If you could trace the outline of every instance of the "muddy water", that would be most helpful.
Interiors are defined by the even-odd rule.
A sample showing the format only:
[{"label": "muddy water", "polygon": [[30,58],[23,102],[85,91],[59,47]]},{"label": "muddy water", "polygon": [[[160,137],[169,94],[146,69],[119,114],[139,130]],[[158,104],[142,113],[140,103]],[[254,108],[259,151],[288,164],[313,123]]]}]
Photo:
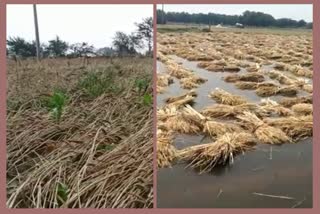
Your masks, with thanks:
[{"label": "muddy water", "polygon": [[[158,169],[157,188],[157,205],[161,208],[249,208],[312,207],[312,137],[295,144],[285,144],[281,146],[258,145],[255,151],[248,152],[244,155],[237,156],[233,165],[216,169],[214,172],[200,175],[194,170],[189,168],[185,169],[186,165],[182,163],[176,163],[170,168]],[[256,95],[254,91],[244,90],[239,90],[231,83],[227,83],[223,81],[222,77],[231,73],[217,73],[198,68],[196,62],[192,62],[173,56],[174,60],[181,63],[185,67],[194,71],[198,76],[209,79],[197,89],[198,94],[194,108],[199,110],[216,102],[207,96],[213,90],[218,87],[234,94],[240,95],[253,102],[258,102],[262,99]],[[193,136],[180,134],[175,137],[174,145],[179,149],[202,143],[208,143],[209,139],[201,135]],[[180,88],[179,82],[176,78],[174,84],[170,85],[164,94],[159,94],[157,98],[158,106],[164,105],[164,99],[171,96],[177,96],[187,91]],[[287,199],[273,198],[257,195],[253,193],[258,193],[281,196],[287,196],[295,199]],[[159,62],[158,65],[158,72],[165,72],[165,66]],[[275,96],[272,99],[278,100],[282,96]],[[262,69],[270,70],[270,66]],[[246,72],[244,69],[238,73]]]}]

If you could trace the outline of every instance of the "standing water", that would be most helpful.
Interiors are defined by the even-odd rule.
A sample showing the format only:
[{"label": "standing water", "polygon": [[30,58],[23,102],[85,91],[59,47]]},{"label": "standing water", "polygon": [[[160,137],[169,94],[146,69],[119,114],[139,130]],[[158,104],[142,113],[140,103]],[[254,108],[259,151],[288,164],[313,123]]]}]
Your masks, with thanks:
[{"label": "standing water", "polygon": [[[185,168],[187,164],[181,163],[176,163],[170,168],[162,168],[158,170],[157,181],[157,203],[159,208],[281,208],[300,207],[307,208],[312,207],[312,137],[293,144],[284,144],[280,146],[260,144],[252,151],[236,157],[233,165],[225,167],[217,168],[211,173],[201,174],[190,168]],[[261,98],[256,95],[254,91],[246,90],[239,90],[232,84],[224,82],[223,77],[231,73],[211,72],[197,67],[197,62],[192,62],[175,56],[171,56],[175,61],[182,64],[182,66],[195,72],[199,76],[209,80],[195,89],[198,94],[193,107],[198,111],[209,105],[215,104],[215,101],[208,97],[209,93],[218,87],[236,95],[241,95],[251,102],[260,102]],[[202,135],[191,135],[179,134],[175,136],[174,145],[177,149],[181,149],[202,143],[208,143],[209,139]],[[181,88],[178,79],[174,78],[174,83],[166,88],[166,92],[157,96],[158,107],[162,107],[165,103],[164,100],[169,97],[180,95],[188,91]],[[166,72],[164,64],[157,62],[157,72],[161,73]],[[277,100],[283,96],[273,96],[272,99]],[[270,70],[270,66],[261,67],[266,70]],[[243,68],[238,74],[245,72]],[[297,96],[305,95],[302,93]],[[277,196],[286,196],[281,198]]]}]

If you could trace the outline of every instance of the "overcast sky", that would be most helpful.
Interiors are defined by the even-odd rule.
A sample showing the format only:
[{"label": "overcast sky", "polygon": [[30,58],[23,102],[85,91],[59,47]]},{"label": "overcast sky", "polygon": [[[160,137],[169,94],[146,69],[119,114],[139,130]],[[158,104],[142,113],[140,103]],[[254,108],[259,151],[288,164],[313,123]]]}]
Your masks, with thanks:
[{"label": "overcast sky", "polygon": [[[209,13],[209,12],[221,14],[234,15],[239,15],[243,13],[243,12],[247,10],[267,13],[271,15],[275,18],[290,18],[296,20],[300,20],[302,19],[308,22],[312,22],[313,13],[312,12],[312,5],[310,4],[250,4],[192,4],[178,5],[176,4],[164,4],[164,11],[182,12],[197,13]],[[158,9],[162,9],[162,5],[157,5]]]},{"label": "overcast sky", "polygon": [[[154,16],[153,15],[153,5],[122,5],[117,5],[37,5],[38,16],[40,36],[41,43],[52,39],[57,35],[62,39],[70,43],[83,42],[87,42],[94,45],[97,48],[108,46],[111,46],[114,35],[116,31],[122,31],[126,33],[130,33],[136,29],[134,22],[141,22],[143,18]],[[33,10],[32,4],[28,5],[7,5],[7,37],[14,36],[19,36],[29,40],[35,40]]]}]

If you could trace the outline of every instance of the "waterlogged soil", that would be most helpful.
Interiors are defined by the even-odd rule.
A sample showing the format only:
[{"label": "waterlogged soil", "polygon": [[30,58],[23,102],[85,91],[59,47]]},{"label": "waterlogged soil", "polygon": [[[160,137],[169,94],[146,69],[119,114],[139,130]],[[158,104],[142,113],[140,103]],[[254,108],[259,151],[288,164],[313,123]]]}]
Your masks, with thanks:
[{"label": "waterlogged soil", "polygon": [[[186,167],[186,163],[176,163],[170,168],[162,168],[158,170],[157,181],[157,206],[161,208],[289,208],[293,207],[306,208],[312,207],[312,137],[293,144],[285,144],[280,146],[264,145],[258,145],[255,150],[246,153],[236,157],[234,163],[230,166],[215,169],[212,173],[208,173],[199,175],[198,171]],[[243,96],[248,100],[252,102],[260,102],[261,97],[257,96],[254,91],[248,90],[239,90],[231,83],[227,83],[223,81],[223,77],[232,74],[228,72],[211,72],[197,67],[197,62],[193,62],[174,56],[169,57],[180,63],[186,68],[194,71],[197,76],[208,79],[206,83],[202,84],[196,90],[198,94],[193,107],[197,110],[201,110],[205,107],[216,103],[208,97],[209,93],[218,87],[234,94]],[[179,134],[175,136],[174,145],[177,149],[182,149],[187,147],[204,143],[208,143],[210,139],[202,135],[193,135]],[[167,87],[165,93],[157,95],[157,106],[161,107],[165,104],[164,100],[169,97],[180,95],[188,91],[181,88],[178,79],[174,78],[174,83]],[[157,72],[161,73],[166,72],[164,63],[157,62]],[[262,70],[268,71],[272,70],[273,64],[263,66]],[[289,198],[270,197],[262,196],[261,194],[280,196],[285,196]],[[283,96],[273,96],[272,99],[279,100]],[[298,96],[303,96],[306,92],[299,92]],[[238,74],[246,72],[244,68]]]}]

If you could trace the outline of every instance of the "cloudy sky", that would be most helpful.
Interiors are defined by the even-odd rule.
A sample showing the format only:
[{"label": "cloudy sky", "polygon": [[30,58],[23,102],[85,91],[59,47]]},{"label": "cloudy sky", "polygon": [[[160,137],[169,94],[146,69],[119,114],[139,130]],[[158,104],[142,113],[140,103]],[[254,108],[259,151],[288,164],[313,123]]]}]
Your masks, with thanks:
[{"label": "cloudy sky", "polygon": [[[122,31],[126,33],[130,33],[136,29],[134,22],[140,22],[144,18],[153,16],[153,4],[148,5],[37,5],[40,39],[42,43],[52,39],[57,35],[62,39],[69,43],[84,42],[88,42],[98,48],[112,45],[112,39],[116,31]],[[32,5],[7,5],[7,37],[14,36],[19,36],[29,40],[35,40],[33,10]]]},{"label": "cloudy sky", "polygon": [[[312,22],[313,13],[312,12],[312,5],[310,4],[250,4],[252,5],[246,4],[196,4],[192,5],[192,4],[187,5],[165,4],[163,9],[166,11],[182,12],[197,13],[209,13],[209,12],[221,14],[234,15],[239,15],[243,13],[243,12],[247,10],[266,13],[270,14],[276,18],[290,18],[296,20],[300,20],[302,19],[308,22]],[[158,9],[162,9],[162,5],[157,5]]]}]

